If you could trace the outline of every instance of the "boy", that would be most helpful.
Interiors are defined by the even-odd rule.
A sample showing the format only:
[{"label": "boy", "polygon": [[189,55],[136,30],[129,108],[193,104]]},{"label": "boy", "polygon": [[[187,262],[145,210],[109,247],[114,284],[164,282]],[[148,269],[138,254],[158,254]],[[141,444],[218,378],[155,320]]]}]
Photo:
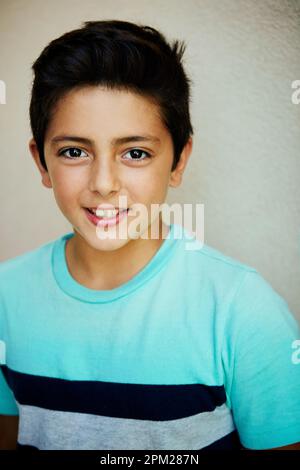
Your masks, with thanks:
[{"label": "boy", "polygon": [[[157,211],[149,213],[153,206],[164,202],[168,187],[178,187],[192,149],[192,128],[189,115],[189,81],[180,62],[185,48],[177,41],[171,47],[157,30],[121,21],[86,22],[83,28],[70,32],[51,42],[33,65],[35,76],[30,107],[32,135],[30,150],[46,188],[52,188],[59,208],[73,227],[73,231],[32,251],[2,263],[0,271],[1,290],[0,332],[1,352],[0,412],[2,416],[2,446],[23,449],[186,449],[190,450],[300,448],[300,368],[293,348],[300,337],[299,326],[284,301],[254,268],[242,264],[205,245],[196,250],[185,250],[185,240],[190,235],[177,224],[166,225]],[[137,231],[135,207],[140,203],[146,210],[140,218]],[[158,222],[158,237],[151,237],[151,227]],[[126,237],[112,233],[116,226]]]}]

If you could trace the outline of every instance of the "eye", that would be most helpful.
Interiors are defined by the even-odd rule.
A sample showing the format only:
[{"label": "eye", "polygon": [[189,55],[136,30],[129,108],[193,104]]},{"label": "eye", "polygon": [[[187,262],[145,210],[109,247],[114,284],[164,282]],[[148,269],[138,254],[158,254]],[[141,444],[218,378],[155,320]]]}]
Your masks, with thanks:
[{"label": "eye", "polygon": [[[132,158],[127,159],[129,160],[136,161],[140,161],[151,158],[151,155],[147,152],[143,150],[136,148],[128,151],[125,155],[130,154]],[[143,158],[140,158],[140,154],[144,154],[147,155]]]},{"label": "eye", "polygon": [[[59,154],[59,156],[62,156],[63,158],[70,159],[76,159],[80,158],[80,153],[83,152],[81,149],[72,147],[73,148],[68,148],[60,151]],[[71,152],[71,155],[65,155],[66,152]]]}]

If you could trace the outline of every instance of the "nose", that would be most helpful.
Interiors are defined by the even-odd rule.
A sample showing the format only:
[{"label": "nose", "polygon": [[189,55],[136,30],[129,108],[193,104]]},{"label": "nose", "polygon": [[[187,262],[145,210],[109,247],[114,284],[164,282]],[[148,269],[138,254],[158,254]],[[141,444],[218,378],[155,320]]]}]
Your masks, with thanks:
[{"label": "nose", "polygon": [[94,160],[94,162],[91,168],[89,180],[89,190],[93,192],[98,192],[104,198],[112,192],[116,192],[120,190],[120,180],[118,174],[117,163],[113,161],[109,158],[99,158]]}]

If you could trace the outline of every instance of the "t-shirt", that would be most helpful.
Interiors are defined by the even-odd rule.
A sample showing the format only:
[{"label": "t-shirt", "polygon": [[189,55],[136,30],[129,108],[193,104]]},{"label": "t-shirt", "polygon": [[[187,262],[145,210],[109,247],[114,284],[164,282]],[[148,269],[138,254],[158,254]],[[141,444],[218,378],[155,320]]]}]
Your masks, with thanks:
[{"label": "t-shirt", "polygon": [[300,441],[300,355],[299,351],[300,327],[286,302],[254,268],[229,257],[195,238],[194,234],[179,224],[170,224],[169,234],[151,260],[135,275],[126,282],[111,290],[94,290],[80,284],[70,275],[65,254],[65,243],[74,233],[68,233],[31,251],[0,263],[0,359],[1,367],[0,396],[0,414],[19,415],[18,448],[85,450],[142,449],[147,450],[172,449],[191,450],[238,449],[242,446],[252,449],[261,449],[287,445]]}]

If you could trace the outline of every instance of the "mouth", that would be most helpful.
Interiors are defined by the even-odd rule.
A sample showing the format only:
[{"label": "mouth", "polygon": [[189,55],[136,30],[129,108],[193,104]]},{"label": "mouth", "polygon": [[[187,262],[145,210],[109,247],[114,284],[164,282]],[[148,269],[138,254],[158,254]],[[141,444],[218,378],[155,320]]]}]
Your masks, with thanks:
[{"label": "mouth", "polygon": [[84,208],[84,209],[89,220],[95,225],[99,226],[111,225],[115,225],[119,223],[123,218],[127,216],[127,215],[130,210],[129,208],[125,209],[119,209],[121,208],[110,210],[104,210],[93,208]]},{"label": "mouth", "polygon": [[118,214],[124,212],[128,212],[129,210],[129,208],[125,209],[118,208],[112,209],[106,209],[88,208],[84,208],[86,209],[92,214],[93,214],[100,218],[113,218]]}]

